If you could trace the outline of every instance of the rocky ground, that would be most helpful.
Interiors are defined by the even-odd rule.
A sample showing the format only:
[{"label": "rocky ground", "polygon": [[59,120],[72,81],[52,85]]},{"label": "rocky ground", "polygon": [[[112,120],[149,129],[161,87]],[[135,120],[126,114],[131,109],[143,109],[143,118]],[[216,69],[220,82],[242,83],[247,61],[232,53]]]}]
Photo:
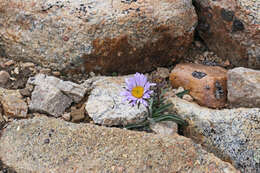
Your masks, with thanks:
[{"label": "rocky ground", "polygon": [[[104,132],[101,143],[105,143],[103,147],[90,149],[92,145],[100,144],[90,144],[88,140],[81,141],[81,130],[70,135],[62,136],[60,135],[72,133],[64,129],[68,125],[78,130],[84,128],[93,128],[92,124],[121,128],[130,123],[137,122],[145,116],[145,108],[134,109],[125,105],[120,106],[122,98],[117,96],[122,87],[120,83],[124,83],[125,78],[119,74],[111,74],[111,78],[92,73],[81,75],[67,76],[59,72],[44,68],[30,62],[19,62],[5,58],[1,58],[1,70],[0,74],[1,88],[1,128],[4,132],[0,143],[1,157],[5,160],[0,163],[2,172],[12,172],[43,171],[47,170],[62,171],[61,164],[70,163],[64,169],[76,170],[80,171],[85,170],[93,171],[107,170],[119,172],[146,171],[155,172],[162,169],[165,173],[168,168],[162,168],[154,163],[143,163],[146,167],[132,166],[128,165],[133,163],[130,158],[135,156],[126,155],[127,160],[114,163],[104,162],[108,167],[102,167],[97,166],[98,161],[110,145],[105,145],[109,135]],[[214,113],[214,109],[201,112],[204,108],[197,108],[201,111],[196,114],[196,108],[191,107],[194,101],[203,105],[199,97],[186,94],[183,98],[186,102],[182,103],[181,99],[176,101],[172,95],[184,89],[172,90],[170,82],[171,75],[175,75],[175,71],[169,72],[173,69],[178,70],[177,66],[170,66],[166,68],[160,68],[148,74],[149,78],[154,80],[153,76],[158,76],[166,80],[166,87],[170,91],[167,97],[174,105],[171,109],[190,122],[190,127],[181,130],[175,123],[169,122],[161,123],[151,126],[152,131],[144,129],[144,133],[156,133],[164,136],[184,135],[192,139],[195,143],[202,144],[202,148],[214,154],[223,160],[233,164],[237,168],[248,170],[258,169],[253,157],[258,158],[253,152],[257,150],[257,133],[258,109],[237,110],[229,103],[221,104],[220,108],[230,108],[222,113]],[[192,56],[198,57],[195,64],[205,64],[209,67],[221,66],[227,69],[233,69],[228,62],[224,62],[213,53],[208,51],[202,42],[196,41],[190,51]],[[91,159],[79,151],[81,146],[88,146],[91,157],[100,158],[90,163],[95,165],[90,168],[78,163],[77,159]],[[65,150],[55,154],[55,149],[44,154],[45,146],[50,144],[54,147],[58,147]],[[247,122],[252,130],[243,132],[241,137],[241,123]],[[229,124],[237,118],[242,120],[232,127],[233,131],[227,131]],[[210,170],[216,169],[217,172],[226,172],[227,167],[223,168],[208,166]],[[176,160],[172,162],[175,166],[169,170],[185,171],[185,165],[175,169]],[[119,151],[107,156],[107,161],[115,159],[115,155],[120,155]],[[189,167],[188,170],[206,170],[202,167]],[[219,106],[216,101],[208,101],[207,106],[211,104]],[[93,130],[91,138],[94,138],[95,134],[99,135],[99,131]],[[150,153],[152,161],[156,158],[155,153]],[[190,63],[189,58],[178,64]],[[147,157],[143,152],[137,157]],[[234,139],[230,141],[230,134],[234,134]],[[76,147],[69,152],[68,146]],[[143,150],[155,149],[144,146]],[[54,158],[65,158],[66,162]],[[41,137],[33,138],[38,132]],[[211,118],[204,119],[210,115],[205,112],[210,112]],[[246,118],[250,113],[252,120]],[[243,124],[245,131],[249,126]],[[60,129],[54,129],[59,126],[65,126]],[[209,122],[214,127],[207,127]],[[240,137],[235,133],[240,130]],[[198,156],[205,157],[205,160],[209,160],[208,156]],[[215,114],[222,118],[217,120]],[[129,132],[123,130],[124,136]],[[67,121],[73,124],[62,124]],[[230,113],[226,121],[224,117]],[[232,143],[239,139],[240,143]],[[162,159],[169,161],[170,157]],[[221,126],[221,122],[228,123]],[[139,141],[139,145],[146,145]],[[208,68],[202,67],[202,71]],[[117,108],[111,110],[111,106]],[[73,139],[72,143],[66,143]],[[219,132],[224,130],[225,134]],[[14,129],[19,133],[15,134]],[[200,84],[196,84],[198,89]],[[52,121],[56,123],[50,125]],[[31,129],[29,134],[27,129]],[[249,145],[247,140],[251,140]],[[186,147],[185,152],[189,152]],[[14,105],[10,102],[18,104]],[[96,153],[97,149],[100,153]],[[32,165],[27,165],[36,162]]]},{"label": "rocky ground", "polygon": [[[29,0],[25,2],[18,0],[0,0],[0,64],[0,173],[59,172],[185,172],[219,172],[228,173],[232,172],[253,173],[260,173],[260,41],[259,37],[260,29],[259,16],[260,2],[253,0],[221,0],[217,1],[203,0],[149,1],[139,0],[85,1]],[[165,112],[174,114],[186,121],[189,125],[185,126],[169,121],[156,123],[152,122],[145,128],[135,129],[131,131],[125,128],[130,124],[143,122],[147,116],[146,108],[142,105],[138,108],[125,103],[120,93],[126,85],[124,79],[137,72],[145,72],[150,82],[155,82],[166,91],[163,95],[166,103],[172,104]],[[185,91],[183,95],[178,94]]]}]

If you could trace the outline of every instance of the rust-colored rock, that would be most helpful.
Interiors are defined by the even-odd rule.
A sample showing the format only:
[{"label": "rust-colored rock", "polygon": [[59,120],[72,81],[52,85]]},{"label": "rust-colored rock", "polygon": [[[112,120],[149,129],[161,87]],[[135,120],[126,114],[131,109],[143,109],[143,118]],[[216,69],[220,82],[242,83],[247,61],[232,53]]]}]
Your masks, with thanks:
[{"label": "rust-colored rock", "polygon": [[17,0],[0,0],[0,55],[19,60],[23,59],[27,59],[32,62],[36,62],[44,67],[60,70],[64,70],[64,72],[88,72],[92,71],[100,73],[108,73],[115,72],[126,73],[143,72],[148,71],[160,65],[166,65],[185,56],[190,45],[193,39],[193,35],[197,21],[197,16],[192,4],[192,0],[158,0],[154,1],[150,0],[127,1],[119,0],[83,0],[79,1],[55,0],[29,0],[25,1]]},{"label": "rust-colored rock", "polygon": [[211,0],[194,0],[194,4],[199,18],[198,29],[200,35],[203,39],[208,47],[217,54],[217,55],[225,60],[228,59],[232,65],[239,66],[254,68],[260,69],[260,0],[219,0],[215,1]]},{"label": "rust-colored rock", "polygon": [[172,71],[170,75],[170,80],[173,87],[176,88],[182,86],[184,89],[189,90],[189,94],[194,98],[196,102],[203,106],[214,108],[220,108],[225,106],[227,98],[227,83],[226,85],[227,77],[227,71],[223,68],[215,66],[208,66],[196,64],[178,64]]}]

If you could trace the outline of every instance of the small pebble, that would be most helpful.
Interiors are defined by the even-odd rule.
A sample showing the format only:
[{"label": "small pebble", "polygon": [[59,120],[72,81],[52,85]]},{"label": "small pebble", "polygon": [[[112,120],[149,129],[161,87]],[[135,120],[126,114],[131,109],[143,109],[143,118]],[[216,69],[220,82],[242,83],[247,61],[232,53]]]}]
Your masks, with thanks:
[{"label": "small pebble", "polygon": [[22,65],[20,65],[24,68],[28,68],[36,66],[33,64],[35,63],[27,62],[26,63],[22,63]]},{"label": "small pebble", "polygon": [[15,75],[16,74],[19,74],[19,68],[17,66],[14,70]]},{"label": "small pebble", "polygon": [[26,96],[27,97],[31,96],[31,92],[29,88],[23,88],[25,89],[20,89],[19,91],[22,96]]},{"label": "small pebble", "polygon": [[181,99],[187,100],[185,101],[192,102],[193,100],[193,99],[190,95],[186,94],[182,96],[184,97]]},{"label": "small pebble", "polygon": [[10,60],[8,61],[3,65],[7,66],[10,66],[15,64],[15,61],[14,60]]},{"label": "small pebble", "polygon": [[224,67],[226,67],[230,65],[230,61],[228,59],[224,62],[223,66],[224,64]]},{"label": "small pebble", "polygon": [[60,76],[61,75],[59,71],[54,71],[51,73],[55,76]]},{"label": "small pebble", "polygon": [[175,92],[175,94],[177,94],[184,91],[184,88],[183,87],[179,87]]},{"label": "small pebble", "polygon": [[62,115],[62,118],[66,121],[70,121],[71,120],[71,116],[70,113],[66,113]]},{"label": "small pebble", "polygon": [[50,142],[50,138],[49,140],[48,138],[44,140],[44,144],[49,144]]},{"label": "small pebble", "polygon": [[47,74],[48,74],[52,71],[50,70],[52,69],[44,68],[40,70],[40,73]]},{"label": "small pebble", "polygon": [[199,41],[195,41],[195,45],[197,48],[201,48],[203,46],[201,42]]},{"label": "small pebble", "polygon": [[5,64],[2,62],[0,62],[0,66],[1,68],[5,68]]},{"label": "small pebble", "polygon": [[89,74],[91,77],[95,77],[95,73],[94,72],[90,72]]},{"label": "small pebble", "polygon": [[10,78],[10,76],[8,72],[4,71],[0,71],[0,84],[4,85],[5,84],[7,83]]}]

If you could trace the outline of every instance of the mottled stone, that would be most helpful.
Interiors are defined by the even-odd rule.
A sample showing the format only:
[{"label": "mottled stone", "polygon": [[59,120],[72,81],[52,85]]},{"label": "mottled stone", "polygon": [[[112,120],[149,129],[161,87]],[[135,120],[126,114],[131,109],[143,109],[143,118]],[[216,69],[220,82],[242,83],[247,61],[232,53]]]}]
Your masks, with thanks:
[{"label": "mottled stone", "polygon": [[27,120],[22,120],[11,122],[2,132],[0,143],[0,155],[2,162],[18,172],[46,172],[59,173],[63,172],[70,173],[76,172],[80,173],[91,172],[142,172],[146,173],[169,172],[206,172],[235,173],[239,172],[227,162],[223,162],[212,154],[208,153],[199,145],[194,143],[189,139],[175,134],[171,136],[161,136],[149,133],[131,131],[114,128],[107,128],[84,123],[79,124],[71,123],[53,118],[49,118],[42,116]]},{"label": "mottled stone", "polygon": [[228,59],[232,65],[239,66],[254,68],[260,69],[260,4],[260,0],[220,0],[216,1],[210,0],[194,0],[194,4],[199,18],[198,28],[199,34],[205,42],[209,49],[213,51],[220,57],[225,60]]},{"label": "mottled stone", "polygon": [[1,72],[0,70],[0,85],[5,85],[8,81],[10,78],[10,76],[8,72],[2,70]]},{"label": "mottled stone", "polygon": [[161,122],[150,124],[150,128],[157,134],[164,135],[173,135],[178,132],[178,126],[175,122],[171,121],[164,121],[162,122]]},{"label": "mottled stone", "polygon": [[192,5],[192,0],[176,0],[172,1],[166,0],[146,1],[142,0],[134,1],[108,0],[81,0],[77,1],[59,0],[29,0],[25,1],[17,0],[0,0],[0,10],[1,14],[0,19],[0,42],[4,50],[5,55],[18,60],[25,59],[40,64],[45,67],[60,70],[67,72],[87,72],[94,71],[104,73],[120,72],[125,73],[150,70],[154,67],[160,65],[166,65],[170,62],[175,61],[185,56],[190,45],[193,39],[193,35],[197,21],[197,16]]},{"label": "mottled stone", "polygon": [[[86,88],[92,88],[85,107],[88,114],[93,120],[95,123],[109,126],[116,125],[125,125],[133,123],[142,122],[147,115],[147,111],[146,109],[142,104],[138,109],[137,105],[133,107],[128,103],[123,101],[124,97],[120,93],[125,89],[122,87],[126,87],[125,83],[125,79],[131,76],[124,76],[122,77],[100,77],[92,78],[88,80],[84,84]],[[91,82],[91,87],[87,85]]]},{"label": "mottled stone", "polygon": [[29,115],[27,115],[28,107],[26,103],[22,100],[22,97],[18,90],[9,90],[1,88],[0,89],[0,101],[2,105],[4,112],[5,116],[15,118],[25,118]]},{"label": "mottled stone", "polygon": [[185,136],[192,138],[195,141],[205,147],[206,151],[213,153],[218,157],[233,164],[237,168],[241,170],[241,172],[248,173],[256,173],[260,172],[260,163],[257,159],[260,146],[260,131],[259,127],[260,117],[260,108],[248,108],[228,109],[218,110],[202,107],[194,103],[191,103],[177,97],[172,97],[168,100],[173,104],[172,111],[176,112],[180,116],[188,121],[189,125],[184,131]]},{"label": "mottled stone", "polygon": [[84,87],[78,84],[68,81],[64,81],[58,78],[52,76],[48,76],[44,74],[38,74],[34,77],[29,78],[27,83],[33,85],[43,86],[44,85],[50,85],[56,88],[69,97],[75,102],[77,103],[78,102],[85,96],[87,89]]},{"label": "mottled stone", "polygon": [[54,86],[45,84],[46,85],[39,85],[35,86],[34,90],[32,93],[31,102],[29,106],[29,109],[33,112],[47,113],[48,114],[57,117],[61,116],[65,111],[65,109],[69,107],[73,101],[71,98],[66,95],[60,90],[55,87]]},{"label": "mottled stone", "polygon": [[71,118],[71,121],[74,122],[79,122],[83,120],[84,120],[85,116],[85,105],[83,105],[83,106],[79,108],[73,107],[72,106],[70,114]]},{"label": "mottled stone", "polygon": [[237,106],[246,107],[260,107],[260,71],[258,70],[254,70],[246,68],[240,67],[228,71],[227,75],[228,75],[227,79],[228,101],[234,106],[239,107]]},{"label": "mottled stone", "polygon": [[178,64],[172,71],[170,75],[170,80],[173,87],[177,88],[181,86],[186,90],[189,90],[189,94],[201,105],[213,108],[220,108],[225,106],[227,98],[226,79],[227,81],[227,71],[223,68],[215,66],[208,66],[196,64]]}]

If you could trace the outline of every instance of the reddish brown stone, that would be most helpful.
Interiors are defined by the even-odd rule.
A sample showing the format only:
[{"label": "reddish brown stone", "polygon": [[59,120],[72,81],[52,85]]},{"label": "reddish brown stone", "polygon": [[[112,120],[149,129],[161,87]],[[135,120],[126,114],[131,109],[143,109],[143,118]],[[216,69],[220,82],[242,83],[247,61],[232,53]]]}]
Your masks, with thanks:
[{"label": "reddish brown stone", "polygon": [[227,71],[223,68],[215,66],[207,66],[196,64],[178,64],[173,70],[170,75],[170,80],[173,87],[176,88],[182,86],[184,89],[189,90],[189,94],[195,99],[195,101],[201,105],[213,108],[220,108],[225,106],[227,98],[227,86],[226,82],[227,78]]}]

